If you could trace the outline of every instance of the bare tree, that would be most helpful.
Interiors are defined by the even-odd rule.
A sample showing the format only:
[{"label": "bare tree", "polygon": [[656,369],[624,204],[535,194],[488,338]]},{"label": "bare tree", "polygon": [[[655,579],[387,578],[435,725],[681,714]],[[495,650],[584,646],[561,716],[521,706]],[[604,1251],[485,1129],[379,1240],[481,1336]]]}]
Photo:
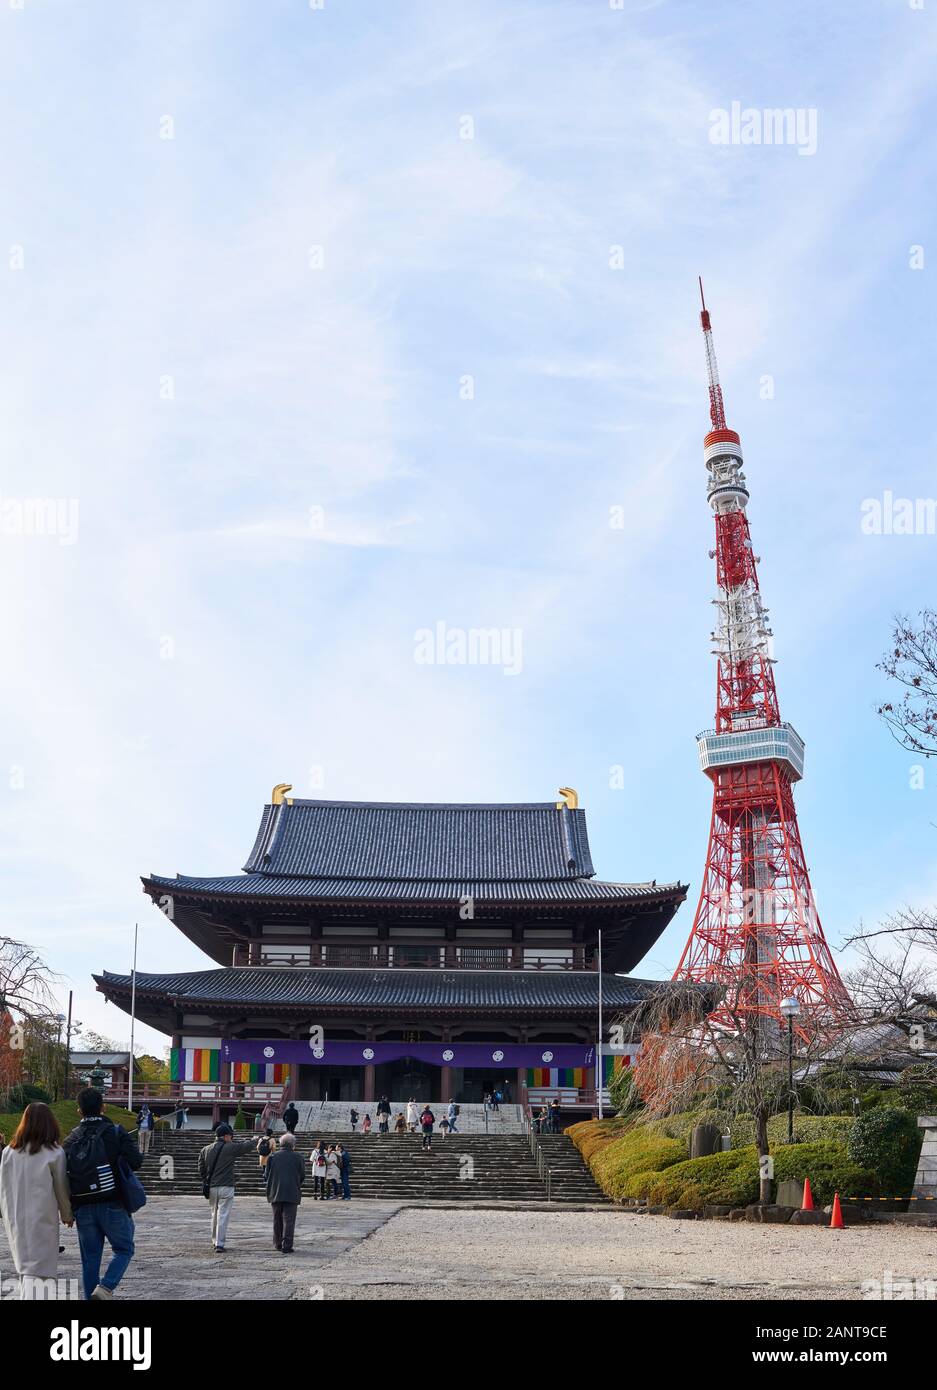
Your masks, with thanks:
[{"label": "bare tree", "polygon": [[0,1008],[4,1007],[13,1014],[18,1013],[25,1018],[53,1018],[55,1009],[52,987],[57,977],[32,947],[7,936],[0,936]]},{"label": "bare tree", "polygon": [[859,1048],[866,1057],[874,1056],[875,1042],[861,1034],[878,1033],[880,1048],[898,1057],[906,1053],[908,1066],[927,1055],[937,1053],[937,919],[932,912],[904,909],[877,928],[862,928],[844,943],[856,952],[857,963],[846,978],[856,1009],[859,1032]]},{"label": "bare tree", "polygon": [[899,702],[883,702],[877,710],[899,745],[926,758],[937,754],[937,611],[925,609],[919,613],[916,626],[908,617],[900,616],[895,619],[892,648],[877,666],[904,689]]}]

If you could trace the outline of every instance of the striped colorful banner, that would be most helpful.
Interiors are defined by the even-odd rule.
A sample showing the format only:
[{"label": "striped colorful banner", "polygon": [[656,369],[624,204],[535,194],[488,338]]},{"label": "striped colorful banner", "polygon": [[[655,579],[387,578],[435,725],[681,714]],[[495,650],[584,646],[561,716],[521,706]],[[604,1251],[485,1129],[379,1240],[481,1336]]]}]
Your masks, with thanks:
[{"label": "striped colorful banner", "polygon": [[290,1063],[266,1063],[234,1062],[231,1066],[231,1080],[236,1083],[259,1083],[263,1084],[282,1083],[288,1080],[290,1073]]},{"label": "striped colorful banner", "polygon": [[[527,1085],[529,1089],[552,1088],[569,1088],[588,1089],[595,1086],[595,1070],[591,1068],[527,1068]],[[632,1059],[628,1056],[614,1055],[607,1055],[602,1058],[604,1084],[607,1085],[614,1072],[624,1066],[630,1065]]]},{"label": "striped colorful banner", "polygon": [[172,1048],[170,1056],[170,1077],[171,1081],[220,1082],[220,1049],[196,1048]]}]

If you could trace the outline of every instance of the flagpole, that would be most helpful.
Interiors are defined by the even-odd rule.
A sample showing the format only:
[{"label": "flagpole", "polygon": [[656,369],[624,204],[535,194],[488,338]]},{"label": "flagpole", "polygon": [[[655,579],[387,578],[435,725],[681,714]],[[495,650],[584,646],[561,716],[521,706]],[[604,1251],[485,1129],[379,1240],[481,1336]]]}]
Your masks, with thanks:
[{"label": "flagpole", "polygon": [[134,934],[133,965],[131,975],[132,984],[131,993],[131,1021],[130,1050],[128,1072],[128,1110],[133,1111],[133,1077],[134,1057],[133,1053],[134,1041],[137,952],[138,925],[135,922]]},{"label": "flagpole", "polygon": [[603,1055],[602,1051],[603,1027],[603,1002],[602,987],[603,983],[602,968],[602,932],[599,928],[598,933],[598,1037],[596,1067],[597,1071],[597,1114],[599,1120],[603,1119],[603,1100],[602,1096],[603,1074]]}]

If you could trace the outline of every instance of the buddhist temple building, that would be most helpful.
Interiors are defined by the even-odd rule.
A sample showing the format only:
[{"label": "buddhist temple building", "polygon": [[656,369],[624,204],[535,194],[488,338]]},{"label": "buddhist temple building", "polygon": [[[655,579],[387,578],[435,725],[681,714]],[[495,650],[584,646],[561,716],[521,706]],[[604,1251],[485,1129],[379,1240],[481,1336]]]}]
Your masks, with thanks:
[{"label": "buddhist temple building", "polygon": [[[515,1103],[561,1094],[565,1105],[585,1110],[595,1104],[596,1085],[637,1051],[635,1042],[597,1048],[600,983],[605,1022],[624,1016],[659,986],[629,974],[657,941],[687,892],[683,883],[609,883],[595,878],[584,811],[570,788],[556,802],[515,804],[424,804],[295,800],[281,783],[263,810],[255,842],[241,873],[220,877],[146,877],[143,891],[214,964],[196,972],[136,975],[136,1017],[172,1037],[172,1094],[220,1119],[240,1100],[337,1100],[370,1103],[376,1098],[477,1102],[494,1087]],[[132,976],[105,972],[94,980],[107,999],[130,1011]],[[597,969],[600,932],[603,974]]]}]

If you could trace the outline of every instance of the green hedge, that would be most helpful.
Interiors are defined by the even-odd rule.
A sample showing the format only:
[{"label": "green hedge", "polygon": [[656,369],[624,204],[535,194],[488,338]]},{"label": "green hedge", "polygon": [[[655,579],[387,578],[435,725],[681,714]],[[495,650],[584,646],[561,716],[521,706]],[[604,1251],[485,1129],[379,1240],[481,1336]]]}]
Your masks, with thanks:
[{"label": "green hedge", "polygon": [[631,1132],[607,1145],[593,1155],[590,1166],[597,1181],[606,1193],[615,1199],[641,1195],[634,1187],[640,1188],[648,1176],[652,1176],[671,1165],[685,1160],[687,1155],[686,1145],[677,1140],[655,1135],[642,1126],[636,1126]]},{"label": "green hedge", "polygon": [[652,1178],[645,1186],[643,1194],[651,1204],[698,1209],[709,1203],[725,1203],[735,1206],[757,1201],[759,1186],[756,1150],[752,1148],[734,1149],[679,1163]]},{"label": "green hedge", "polygon": [[914,1116],[908,1111],[894,1107],[867,1111],[859,1117],[849,1137],[848,1148],[851,1159],[857,1164],[874,1170],[880,1182],[882,1195],[886,1197],[905,1197],[911,1195],[923,1136]]},{"label": "green hedge", "polygon": [[809,1175],[814,1199],[819,1206],[829,1204],[837,1190],[843,1201],[853,1196],[879,1196],[880,1186],[876,1173],[851,1159],[846,1144],[828,1141],[772,1147],[775,1182],[793,1178],[801,1182]]},{"label": "green hedge", "polygon": [[[757,1153],[753,1145],[677,1164],[645,1181],[643,1194],[651,1204],[698,1209],[707,1204],[747,1205],[758,1200],[760,1187]],[[875,1196],[879,1192],[875,1175],[851,1160],[844,1145],[828,1141],[772,1148],[775,1182],[809,1176],[815,1199],[821,1205],[830,1202],[836,1190],[843,1199],[851,1196]]]},{"label": "green hedge", "polygon": [[631,1122],[613,1119],[598,1121],[581,1121],[566,1128],[564,1132],[570,1137],[587,1163],[591,1161],[593,1155],[617,1139],[621,1137],[633,1127]]}]

